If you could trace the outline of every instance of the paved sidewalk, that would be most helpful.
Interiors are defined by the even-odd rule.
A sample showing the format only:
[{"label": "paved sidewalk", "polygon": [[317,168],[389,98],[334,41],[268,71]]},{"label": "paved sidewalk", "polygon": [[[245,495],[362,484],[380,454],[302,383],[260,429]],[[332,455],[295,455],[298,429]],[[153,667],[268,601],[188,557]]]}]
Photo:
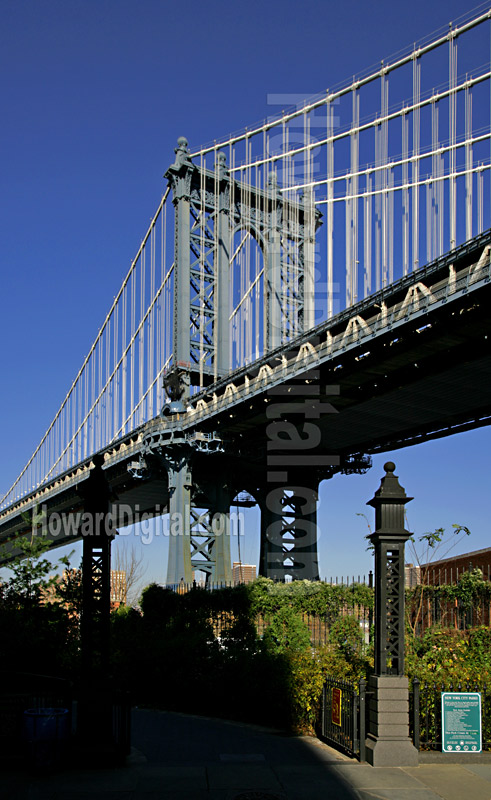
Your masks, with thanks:
[{"label": "paved sidewalk", "polygon": [[458,765],[454,764],[426,764],[411,768],[373,768],[346,757],[313,738],[288,736],[256,727],[192,716],[142,710],[133,713],[133,750],[127,767],[116,769],[66,770],[44,777],[30,775],[17,769],[7,770],[1,778],[0,795],[3,800],[146,800],[281,800],[424,800],[491,800],[491,763]]}]

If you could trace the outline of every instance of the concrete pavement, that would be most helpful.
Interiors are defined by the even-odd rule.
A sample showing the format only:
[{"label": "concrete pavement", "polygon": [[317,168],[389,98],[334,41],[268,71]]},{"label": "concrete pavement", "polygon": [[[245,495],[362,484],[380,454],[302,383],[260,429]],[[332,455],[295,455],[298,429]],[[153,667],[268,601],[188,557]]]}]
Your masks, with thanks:
[{"label": "concrete pavement", "polygon": [[0,800],[140,800],[282,800],[426,800],[491,800],[491,763],[453,764],[446,762],[410,768],[374,768],[350,759],[311,737],[295,737],[257,727],[193,716],[143,710],[133,712],[133,750],[126,767],[110,769],[64,770],[45,776],[36,776],[14,764],[4,768],[0,786]]}]

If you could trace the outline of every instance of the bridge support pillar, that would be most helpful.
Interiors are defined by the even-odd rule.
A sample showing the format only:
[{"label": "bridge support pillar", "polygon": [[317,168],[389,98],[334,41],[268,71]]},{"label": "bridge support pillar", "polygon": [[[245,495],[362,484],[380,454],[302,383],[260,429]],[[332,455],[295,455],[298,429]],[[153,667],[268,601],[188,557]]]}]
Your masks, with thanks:
[{"label": "bridge support pillar", "polygon": [[193,579],[191,560],[191,503],[192,477],[189,453],[180,449],[170,457],[170,453],[166,453],[169,489],[169,529],[170,533],[167,574],[167,584],[191,583]]},{"label": "bridge support pillar", "polygon": [[113,537],[109,515],[109,489],[98,460],[89,479],[82,489],[84,504],[84,514],[82,526],[83,541],[82,574],[81,654],[82,664],[82,679],[78,718],[78,732],[82,748],[95,758],[110,756],[113,743],[112,718],[112,691],[107,683],[109,673],[111,544]]},{"label": "bridge support pillar", "polygon": [[211,582],[230,584],[232,580],[231,558],[230,547],[230,509],[231,497],[229,492],[221,483],[215,486],[213,502],[210,512],[211,525],[214,538],[211,544],[210,554],[214,563],[210,577]]},{"label": "bridge support pillar", "polygon": [[263,576],[284,582],[288,575],[294,580],[319,580],[317,546],[318,529],[317,524],[317,488],[293,485],[271,489],[260,499],[261,519],[261,546],[259,572]]},{"label": "bridge support pillar", "polygon": [[83,603],[81,619],[81,643],[82,665],[84,674],[98,676],[107,675],[109,662],[110,589],[110,575],[111,545],[113,533],[108,524],[109,500],[109,490],[100,465],[96,464],[89,479],[82,489],[84,501],[82,575],[82,597]]},{"label": "bridge support pillar", "polygon": [[193,487],[191,459],[191,449],[183,447],[176,450],[172,456],[167,448],[166,457],[169,485],[170,536],[167,575],[167,584],[174,585],[183,582],[187,585],[193,581],[193,571],[201,571],[205,573],[208,580],[214,583],[232,583],[230,549],[230,494],[219,474],[215,475],[215,482],[205,487]]}]

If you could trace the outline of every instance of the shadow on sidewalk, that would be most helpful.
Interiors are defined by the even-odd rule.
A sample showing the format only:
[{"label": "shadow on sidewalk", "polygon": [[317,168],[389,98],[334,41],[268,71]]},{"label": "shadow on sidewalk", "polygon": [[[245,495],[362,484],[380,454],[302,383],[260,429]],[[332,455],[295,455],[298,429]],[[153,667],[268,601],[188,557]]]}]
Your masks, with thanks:
[{"label": "shadow on sidewalk", "polygon": [[360,797],[343,778],[343,768],[359,766],[357,762],[333,750],[314,738],[291,736],[281,732],[244,724],[176,713],[134,709],[132,718],[133,744],[132,753],[125,768],[67,769],[43,775],[30,774],[16,767],[5,771],[2,780],[2,800],[142,800],[293,800],[353,800]]}]

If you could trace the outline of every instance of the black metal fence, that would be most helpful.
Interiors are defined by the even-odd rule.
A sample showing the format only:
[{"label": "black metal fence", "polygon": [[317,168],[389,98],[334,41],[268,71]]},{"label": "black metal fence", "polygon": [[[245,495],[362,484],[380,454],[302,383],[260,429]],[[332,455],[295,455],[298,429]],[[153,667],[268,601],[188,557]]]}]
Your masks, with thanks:
[{"label": "black metal fence", "polygon": [[485,585],[474,590],[471,604],[451,594],[455,587],[451,585],[430,585],[414,586],[406,598],[407,616],[412,628],[418,636],[422,636],[426,630],[437,625],[441,627],[464,631],[480,626],[491,626],[491,595],[490,588]]},{"label": "black metal fence", "polygon": [[484,684],[471,684],[467,682],[457,683],[420,683],[419,679],[415,678],[412,683],[412,688],[409,693],[410,719],[410,732],[415,747],[419,750],[442,750],[442,723],[441,696],[442,692],[481,692],[482,750],[491,750],[491,688]]},{"label": "black metal fence", "polygon": [[[341,619],[350,617],[358,623],[360,634],[360,639],[365,645],[369,645],[372,615],[371,609],[361,605],[354,607],[344,604],[336,612],[319,615],[305,612],[299,612],[299,616],[307,627],[309,631],[312,646],[321,646],[325,645],[331,641],[330,634],[333,625],[338,624]],[[263,635],[271,623],[271,616],[265,615],[258,615],[256,619],[256,628],[259,636]]]},{"label": "black metal fence", "polygon": [[322,706],[322,723],[321,736],[327,743],[360,760],[365,762],[366,710],[366,681],[362,678],[357,686],[350,682],[328,677],[323,685]]}]

